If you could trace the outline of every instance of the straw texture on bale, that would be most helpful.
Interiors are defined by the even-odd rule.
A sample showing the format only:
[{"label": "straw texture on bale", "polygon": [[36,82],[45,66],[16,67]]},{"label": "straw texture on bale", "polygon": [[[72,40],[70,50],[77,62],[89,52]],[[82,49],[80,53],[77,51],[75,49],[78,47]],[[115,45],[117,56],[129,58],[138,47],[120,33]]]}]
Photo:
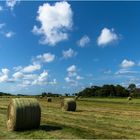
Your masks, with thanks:
[{"label": "straw texture on bale", "polygon": [[76,103],[75,99],[71,98],[67,98],[65,99],[61,102],[61,106],[62,110],[69,111],[75,111],[76,109]]},{"label": "straw texture on bale", "polygon": [[40,126],[41,110],[40,106],[37,100],[38,99],[28,98],[14,98],[16,99],[11,99],[9,106],[8,104],[7,117],[7,126],[8,130],[15,131],[23,130],[32,129],[38,128]]},{"label": "straw texture on bale", "polygon": [[51,97],[47,97],[47,102],[52,102],[52,98]]}]

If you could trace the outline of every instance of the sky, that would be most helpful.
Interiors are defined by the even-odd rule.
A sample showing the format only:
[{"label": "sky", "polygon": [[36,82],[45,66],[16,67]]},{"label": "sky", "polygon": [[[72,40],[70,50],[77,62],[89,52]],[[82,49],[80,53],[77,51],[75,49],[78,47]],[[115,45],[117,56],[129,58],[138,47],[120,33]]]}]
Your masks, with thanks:
[{"label": "sky", "polygon": [[4,1],[0,1],[0,91],[16,94],[39,94],[43,92],[62,93],[73,93],[78,92],[85,88],[94,85],[101,86],[105,84],[119,84],[126,87],[131,83],[135,83],[138,88],[140,85],[140,34],[140,2],[134,2],[130,1],[125,2],[117,1],[119,2],[107,1],[109,2],[93,1],[25,1],[8,0]]}]

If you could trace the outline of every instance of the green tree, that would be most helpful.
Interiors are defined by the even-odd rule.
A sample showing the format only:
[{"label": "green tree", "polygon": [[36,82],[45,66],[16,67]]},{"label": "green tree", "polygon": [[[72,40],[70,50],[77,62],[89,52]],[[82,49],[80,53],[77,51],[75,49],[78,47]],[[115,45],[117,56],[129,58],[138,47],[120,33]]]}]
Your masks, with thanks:
[{"label": "green tree", "polygon": [[132,83],[132,85],[131,83],[128,87],[129,92],[130,90],[130,93],[134,92],[136,89],[136,85]]}]

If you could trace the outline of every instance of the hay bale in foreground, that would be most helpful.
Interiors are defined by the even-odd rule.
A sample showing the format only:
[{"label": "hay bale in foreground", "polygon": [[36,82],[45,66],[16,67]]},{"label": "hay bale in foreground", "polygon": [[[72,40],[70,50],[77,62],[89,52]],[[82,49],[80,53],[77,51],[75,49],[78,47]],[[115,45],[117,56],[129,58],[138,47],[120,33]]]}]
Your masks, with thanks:
[{"label": "hay bale in foreground", "polygon": [[7,117],[7,126],[8,130],[15,131],[23,130],[32,129],[38,128],[40,126],[41,110],[40,106],[37,100],[38,99],[28,98],[14,98],[16,99],[11,99],[9,106],[8,104]]},{"label": "hay bale in foreground", "polygon": [[76,109],[76,103],[75,99],[71,98],[66,98],[61,102],[61,106],[62,110],[69,111],[75,111]]},{"label": "hay bale in foreground", "polygon": [[47,102],[52,102],[52,98],[51,97],[47,97]]}]

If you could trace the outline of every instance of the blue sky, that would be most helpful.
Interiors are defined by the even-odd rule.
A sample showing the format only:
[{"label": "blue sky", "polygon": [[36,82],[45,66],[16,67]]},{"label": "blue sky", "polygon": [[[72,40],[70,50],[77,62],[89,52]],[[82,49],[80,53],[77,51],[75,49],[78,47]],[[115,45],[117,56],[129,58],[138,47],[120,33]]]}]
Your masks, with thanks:
[{"label": "blue sky", "polygon": [[45,1],[24,1],[9,0],[0,2],[0,89],[4,92],[30,94],[37,94],[43,92],[43,91],[57,93],[72,93],[80,91],[84,88],[92,85],[115,84],[120,84],[127,87],[130,83],[135,83],[138,87],[140,84],[140,54],[139,56],[140,48],[140,2],[115,2],[73,1],[62,1],[57,2],[53,1],[49,2]]}]

